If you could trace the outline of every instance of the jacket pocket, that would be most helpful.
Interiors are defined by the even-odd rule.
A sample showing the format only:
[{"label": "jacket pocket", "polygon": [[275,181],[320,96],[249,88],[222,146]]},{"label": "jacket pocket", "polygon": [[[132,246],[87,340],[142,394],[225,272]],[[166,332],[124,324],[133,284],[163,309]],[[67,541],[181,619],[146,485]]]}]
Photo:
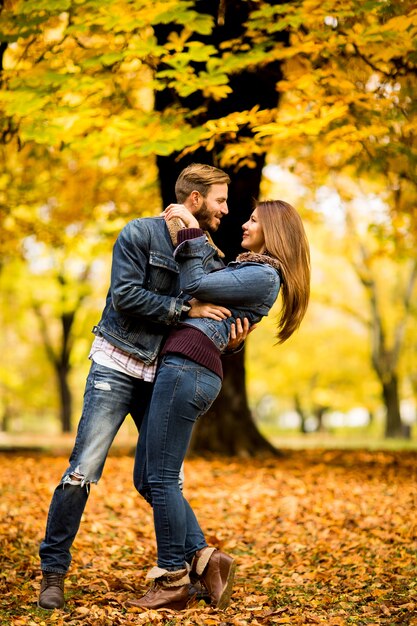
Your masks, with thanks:
[{"label": "jacket pocket", "polygon": [[153,292],[172,295],[176,295],[179,291],[179,266],[172,257],[167,256],[158,252],[151,251],[149,256],[148,273],[146,287]]}]

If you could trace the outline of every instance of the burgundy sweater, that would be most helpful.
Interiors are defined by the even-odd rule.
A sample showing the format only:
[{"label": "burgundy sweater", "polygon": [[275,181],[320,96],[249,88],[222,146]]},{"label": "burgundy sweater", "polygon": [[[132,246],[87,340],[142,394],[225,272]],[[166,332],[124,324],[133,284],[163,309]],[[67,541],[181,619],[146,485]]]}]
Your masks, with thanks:
[{"label": "burgundy sweater", "polygon": [[223,371],[220,352],[214,343],[201,331],[191,326],[187,326],[186,321],[170,332],[170,334],[161,352],[161,355],[172,353],[182,355],[216,373],[221,378],[223,378]]}]

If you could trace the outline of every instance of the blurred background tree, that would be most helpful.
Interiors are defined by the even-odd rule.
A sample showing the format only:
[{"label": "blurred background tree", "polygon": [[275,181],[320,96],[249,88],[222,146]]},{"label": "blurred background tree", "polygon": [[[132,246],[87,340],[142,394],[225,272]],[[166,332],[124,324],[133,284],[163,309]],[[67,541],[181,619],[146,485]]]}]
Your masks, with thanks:
[{"label": "blurred background tree", "polygon": [[[130,218],[158,213],[173,197],[173,183],[179,170],[193,159],[215,164],[231,172],[230,215],[217,239],[232,257],[239,250],[240,226],[250,212],[252,197],[289,196],[288,177],[274,185],[274,171],[291,173],[299,188],[294,200],[305,220],[313,249],[313,300],[302,330],[282,348],[272,348],[270,321],[265,319],[248,342],[246,361],[250,385],[277,395],[302,416],[313,415],[320,421],[325,413],[360,405],[373,413],[379,402],[387,409],[386,436],[404,436],[399,401],[416,399],[415,339],[416,179],[416,110],[415,87],[417,12],[412,2],[291,2],[224,0],[213,2],[184,0],[140,1],[11,0],[0,3],[1,117],[0,234],[3,343],[8,365],[1,373],[3,428],[10,427],[17,416],[39,413],[50,416],[60,411],[62,428],[68,430],[76,409],[71,406],[72,389],[81,390],[89,344],[88,327],[98,317],[106,292],[111,245],[120,229]],[[200,422],[195,448],[248,455],[270,447],[254,425],[246,396],[243,355],[229,362],[223,393],[209,418]],[[57,377],[55,386],[47,377],[48,368]],[[48,393],[39,393],[39,379]]]}]

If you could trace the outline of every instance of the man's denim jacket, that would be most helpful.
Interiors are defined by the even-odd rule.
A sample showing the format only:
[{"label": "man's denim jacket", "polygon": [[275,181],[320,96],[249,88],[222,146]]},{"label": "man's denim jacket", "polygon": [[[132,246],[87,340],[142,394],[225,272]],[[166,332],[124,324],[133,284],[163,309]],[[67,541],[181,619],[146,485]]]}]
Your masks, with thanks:
[{"label": "man's denim jacket", "polygon": [[[179,323],[183,305],[190,297],[180,293],[179,266],[173,255],[174,248],[163,217],[135,219],[128,223],[120,233],[114,245],[110,287],[100,322],[93,328],[93,332],[103,336],[112,344],[148,364],[156,359],[170,326]],[[207,245],[202,256],[202,263],[208,272],[225,266],[212,245]]]},{"label": "man's denim jacket", "polygon": [[226,268],[208,274],[205,265],[204,260],[210,246],[205,235],[182,242],[175,250],[174,257],[180,264],[180,282],[182,291],[201,300],[223,305],[230,309],[232,316],[222,321],[217,321],[207,318],[198,318],[187,319],[185,323],[199,329],[211,339],[222,353],[226,348],[231,325],[238,318],[247,317],[250,325],[257,323],[262,317],[267,315],[278,295],[281,283],[279,271],[270,265],[262,263],[249,261],[229,263]]}]

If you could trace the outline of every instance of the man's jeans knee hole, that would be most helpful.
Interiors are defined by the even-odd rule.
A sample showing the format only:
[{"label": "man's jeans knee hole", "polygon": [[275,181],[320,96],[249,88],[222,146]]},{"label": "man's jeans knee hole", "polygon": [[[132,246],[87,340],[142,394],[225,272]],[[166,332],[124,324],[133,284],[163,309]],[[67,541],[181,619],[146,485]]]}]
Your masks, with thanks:
[{"label": "man's jeans knee hole", "polygon": [[80,488],[86,487],[88,493],[91,481],[87,480],[85,476],[80,474],[76,472],[71,472],[69,475],[65,476],[62,482],[63,488],[65,488],[65,485],[79,486]]}]

